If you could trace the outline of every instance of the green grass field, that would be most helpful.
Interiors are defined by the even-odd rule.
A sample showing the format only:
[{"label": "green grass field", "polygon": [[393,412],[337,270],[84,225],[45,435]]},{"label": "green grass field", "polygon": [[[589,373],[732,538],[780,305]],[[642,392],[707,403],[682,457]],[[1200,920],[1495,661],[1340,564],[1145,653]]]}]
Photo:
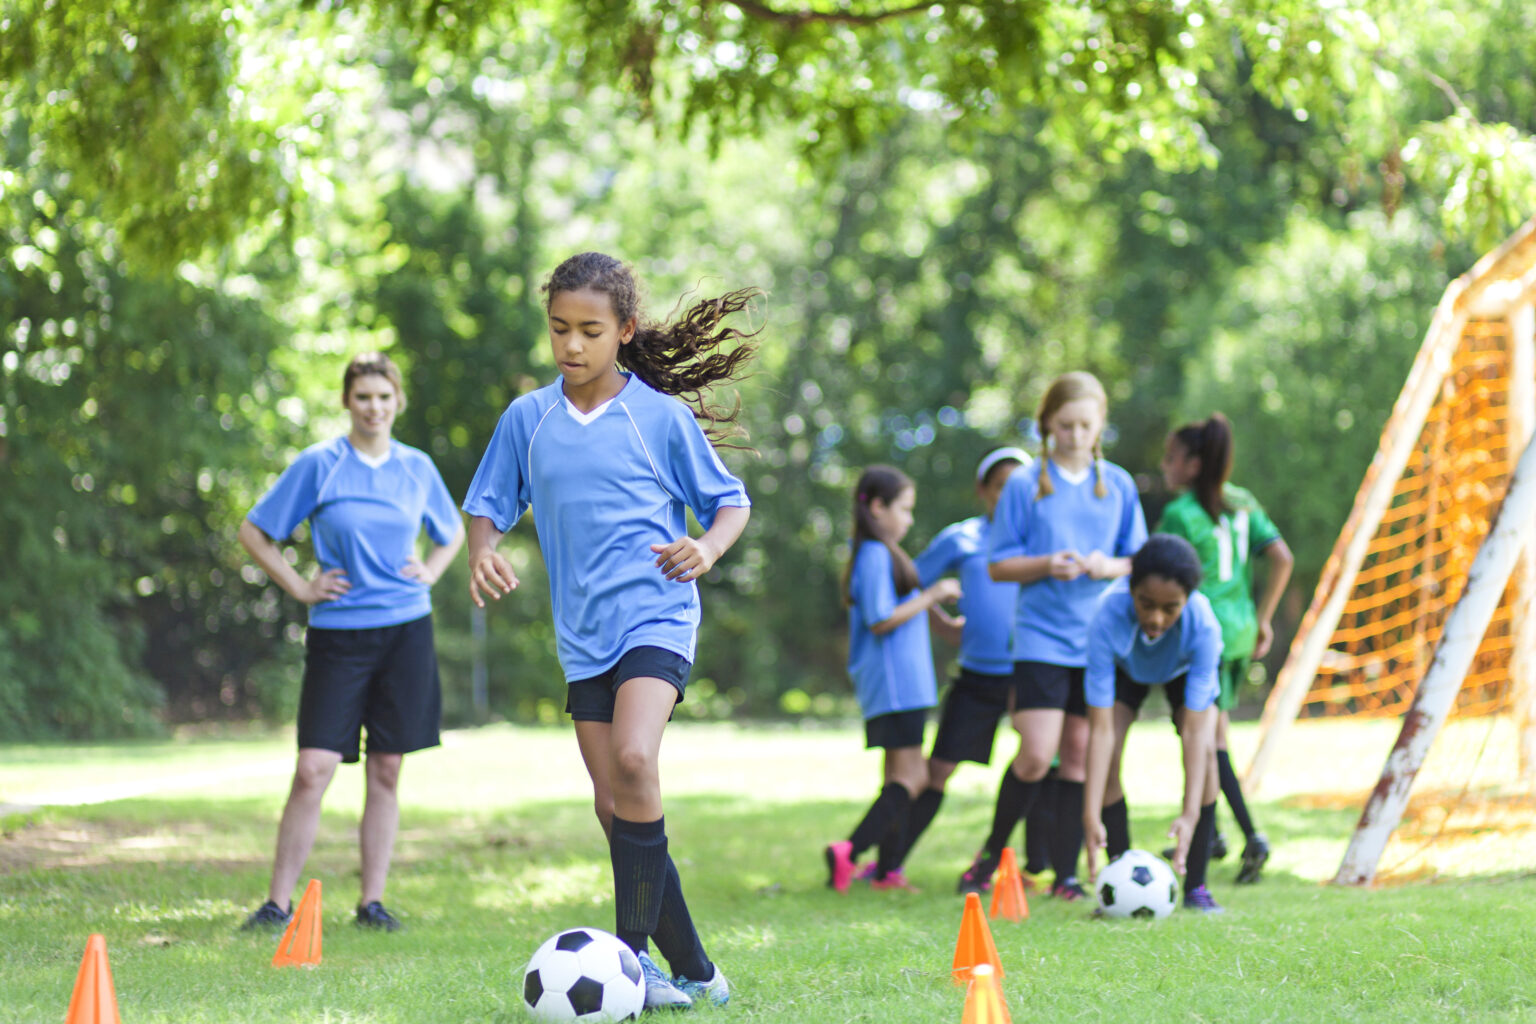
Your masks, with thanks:
[{"label": "green grass field", "polygon": [[[550,933],[580,923],[612,928],[609,868],[571,731],[498,727],[450,734],[443,748],[408,757],[402,782],[403,822],[388,900],[408,925],[399,935],[362,934],[348,924],[357,888],[354,836],[362,779],[355,767],[339,774],[307,873],[325,886],[324,962],[315,970],[271,969],[275,938],[237,933],[238,923],[261,899],[292,754],[289,734],[123,745],[0,748],[0,805],[39,799],[100,802],[5,813],[0,847],[0,1024],[62,1021],[88,934],[105,933],[124,1023],[523,1021],[518,985],[525,958]],[[1178,913],[1164,922],[1095,922],[1084,907],[1037,897],[1030,921],[993,925],[1014,1020],[1397,1021],[1413,1018],[1536,1022],[1536,849],[1531,832],[1488,830],[1474,862],[1419,883],[1353,891],[1319,884],[1332,873],[1394,730],[1380,724],[1303,726],[1275,795],[1255,805],[1277,852],[1256,887],[1232,886],[1233,860],[1214,866],[1211,887],[1230,912],[1217,918]],[[962,905],[952,886],[989,821],[997,768],[962,767],[941,814],[908,865],[920,893],[831,892],[824,885],[821,845],[846,834],[876,789],[878,755],[863,751],[856,730],[747,729],[674,724],[663,751],[669,834],[702,935],[736,990],[731,1006],[696,1014],[745,1021],[923,1024],[960,1020],[964,996],[948,976]],[[1175,742],[1164,723],[1133,730],[1127,777],[1137,845],[1157,850],[1177,797]],[[1243,764],[1253,731],[1239,726],[1233,743]],[[1323,800],[1297,794],[1344,788],[1345,795]]]}]

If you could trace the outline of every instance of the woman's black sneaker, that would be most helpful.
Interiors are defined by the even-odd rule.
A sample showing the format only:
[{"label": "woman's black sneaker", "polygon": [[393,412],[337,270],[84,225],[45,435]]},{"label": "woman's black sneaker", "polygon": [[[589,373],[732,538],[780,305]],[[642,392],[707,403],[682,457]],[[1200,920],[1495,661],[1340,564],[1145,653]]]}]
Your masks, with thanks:
[{"label": "woman's black sneaker", "polygon": [[358,907],[356,913],[356,924],[360,927],[372,928],[391,932],[399,930],[403,927],[399,921],[385,909],[380,901],[372,901],[367,904]]},{"label": "woman's black sneaker", "polygon": [[283,910],[273,901],[269,900],[248,916],[241,927],[241,931],[254,931],[258,930],[275,931],[286,927],[291,916],[291,910]]}]

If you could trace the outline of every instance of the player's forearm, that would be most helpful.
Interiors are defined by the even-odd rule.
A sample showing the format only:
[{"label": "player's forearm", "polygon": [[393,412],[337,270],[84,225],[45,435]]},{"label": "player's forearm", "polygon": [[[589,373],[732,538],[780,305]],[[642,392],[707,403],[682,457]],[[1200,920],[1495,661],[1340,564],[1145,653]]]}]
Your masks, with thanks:
[{"label": "player's forearm", "polygon": [[1184,726],[1181,732],[1183,763],[1185,778],[1183,809],[1185,814],[1198,816],[1204,801],[1206,773],[1209,769],[1214,741],[1214,730],[1217,711],[1214,706],[1198,712],[1185,710]]},{"label": "player's forearm", "polygon": [[1086,762],[1086,775],[1083,794],[1083,820],[1096,821],[1101,818],[1104,798],[1115,740],[1112,709],[1090,707]]},{"label": "player's forearm", "polygon": [[1278,540],[1264,549],[1265,560],[1268,564],[1264,585],[1259,599],[1256,605],[1256,614],[1261,622],[1271,621],[1289,581],[1294,563],[1294,556],[1283,540]]},{"label": "player's forearm", "polygon": [[926,613],[938,604],[938,598],[931,587],[920,592],[915,596],[896,606],[888,617],[870,626],[870,631],[877,635],[887,634],[919,615]]},{"label": "player's forearm", "polygon": [[996,582],[1014,582],[1024,584],[1032,583],[1045,578],[1050,575],[1051,556],[1017,556],[990,563],[988,567],[989,577]]},{"label": "player's forearm", "polygon": [[728,551],[740,537],[748,522],[750,515],[750,508],[729,506],[718,509],[711,527],[700,537],[700,542],[709,548],[713,556],[712,561],[716,561]]},{"label": "player's forearm", "polygon": [[471,518],[468,530],[468,559],[472,566],[481,556],[494,552],[505,534],[498,530],[490,518],[477,516]]},{"label": "player's forearm", "polygon": [[279,546],[251,521],[247,519],[242,521],[236,536],[251,557],[269,578],[291,596],[299,600],[304,600],[301,591],[307,581],[286,561]]}]

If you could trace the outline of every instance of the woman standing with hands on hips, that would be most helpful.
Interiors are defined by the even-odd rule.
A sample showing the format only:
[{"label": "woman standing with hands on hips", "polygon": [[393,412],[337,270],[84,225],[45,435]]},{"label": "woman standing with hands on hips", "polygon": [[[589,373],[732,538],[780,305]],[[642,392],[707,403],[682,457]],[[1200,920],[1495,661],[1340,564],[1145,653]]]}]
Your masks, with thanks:
[{"label": "woman standing with hands on hips", "polygon": [[[496,546],[526,510],[532,509],[548,574],[558,653],[568,686],[567,706],[593,787],[596,814],[609,840],[616,899],[616,934],[638,954],[644,975],[647,1008],[692,1006],[696,999],[725,1004],[731,992],[722,971],[707,957],[688,910],[665,830],[658,761],[663,731],[684,690],[695,655],[701,608],[696,583],[736,541],[747,523],[750,502],[742,484],[721,462],[697,420],[728,429],[733,417],[704,404],[700,393],[714,383],[736,379],[753,346],[723,347],[751,336],[722,323],[748,307],[758,291],[742,289],[692,306],[674,323],[654,323],[643,316],[631,270],[611,256],[588,252],[561,262],[544,287],[550,344],[561,378],[512,402],[499,421],[468,492],[470,592],[477,605],[512,593],[519,580]],[[648,954],[651,938],[676,974],[666,975]],[[685,509],[691,509],[706,532],[696,539],[687,534]]]},{"label": "woman standing with hands on hips", "polygon": [[[239,527],[238,539],[269,578],[309,608],[305,664],[298,719],[298,760],[280,825],[268,900],[245,921],[246,930],[285,926],[291,914],[291,895],[315,839],[323,796],[339,764],[359,761],[360,731],[367,730],[366,795],[360,828],[361,896],[355,919],[359,925],[394,931],[400,923],[381,903],[398,825],[397,785],[404,753],[438,745],[441,698],[431,619],[430,590],[463,543],[462,519],[429,455],[391,439],[392,424],[406,403],[400,371],[387,356],[373,352],[353,358],[343,376],[343,404],[352,419],[349,434],[305,449]],[[307,519],[320,572],[306,579],[287,563],[278,544]],[[415,546],[424,527],[433,545],[425,560],[418,559]]]}]

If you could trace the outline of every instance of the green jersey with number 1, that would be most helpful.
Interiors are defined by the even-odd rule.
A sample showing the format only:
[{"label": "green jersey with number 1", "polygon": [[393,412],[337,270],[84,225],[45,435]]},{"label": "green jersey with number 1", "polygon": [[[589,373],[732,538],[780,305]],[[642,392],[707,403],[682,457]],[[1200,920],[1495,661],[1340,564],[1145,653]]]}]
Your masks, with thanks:
[{"label": "green jersey with number 1", "polygon": [[1229,509],[1214,522],[1191,490],[1181,494],[1166,505],[1156,530],[1180,536],[1191,542],[1201,558],[1204,578],[1199,590],[1206,595],[1222,628],[1225,660],[1250,657],[1258,635],[1250,569],[1251,557],[1281,538],[1280,533],[1250,492],[1229,483],[1222,492]]}]

